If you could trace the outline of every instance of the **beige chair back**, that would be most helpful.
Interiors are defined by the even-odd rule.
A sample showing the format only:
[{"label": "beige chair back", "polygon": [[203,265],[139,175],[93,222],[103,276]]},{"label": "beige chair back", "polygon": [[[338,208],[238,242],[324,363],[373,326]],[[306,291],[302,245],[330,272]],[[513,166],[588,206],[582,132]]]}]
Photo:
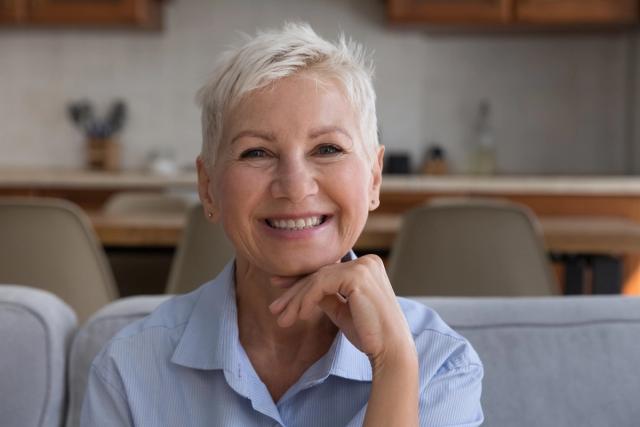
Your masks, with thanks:
[{"label": "beige chair back", "polygon": [[55,294],[72,307],[77,314],[80,322],[85,320],[102,306],[118,297],[117,291],[111,271],[102,247],[97,240],[88,218],[78,207],[67,201],[54,199],[16,198],[0,198],[0,282],[21,284],[46,290]]},{"label": "beige chair back", "polygon": [[391,282],[398,296],[536,296],[557,294],[558,290],[535,217],[526,207],[506,201],[486,199],[441,199],[409,211],[404,217],[401,229],[392,249],[389,268]]},{"label": "beige chair back", "polygon": [[154,216],[166,216],[185,214],[192,203],[185,197],[178,194],[158,192],[119,192],[112,195],[105,203],[103,210],[104,214],[121,215],[119,214]]},{"label": "beige chair back", "polygon": [[226,264],[234,255],[234,248],[228,240],[220,224],[214,224],[206,219],[202,205],[198,204],[191,207],[188,214],[187,223],[174,257],[169,276],[166,293],[185,293],[195,289],[204,283],[216,277]]}]

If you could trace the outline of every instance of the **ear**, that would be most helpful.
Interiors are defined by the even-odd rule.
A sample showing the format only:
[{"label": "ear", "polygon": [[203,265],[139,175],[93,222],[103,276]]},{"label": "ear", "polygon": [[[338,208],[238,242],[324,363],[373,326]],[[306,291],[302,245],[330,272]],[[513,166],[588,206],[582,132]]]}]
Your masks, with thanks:
[{"label": "ear", "polygon": [[199,197],[204,209],[204,213],[208,220],[216,223],[219,219],[219,211],[213,189],[210,174],[201,156],[198,156],[196,160],[196,164],[198,180],[198,191]]},{"label": "ear", "polygon": [[372,169],[372,179],[370,188],[369,193],[369,198],[370,202],[369,209],[371,211],[375,210],[380,204],[380,190],[382,179],[382,172],[384,159],[384,155],[385,147],[381,145],[376,149],[376,154],[373,160]]}]

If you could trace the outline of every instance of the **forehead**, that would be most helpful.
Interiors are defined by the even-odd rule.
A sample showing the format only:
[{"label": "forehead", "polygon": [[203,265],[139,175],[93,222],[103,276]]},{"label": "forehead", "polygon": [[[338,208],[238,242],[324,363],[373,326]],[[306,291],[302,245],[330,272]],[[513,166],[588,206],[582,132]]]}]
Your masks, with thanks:
[{"label": "forehead", "polygon": [[315,73],[305,72],[278,80],[266,86],[245,95],[226,117],[222,141],[228,141],[236,133],[250,128],[282,134],[287,134],[306,131],[313,127],[337,126],[348,130],[354,138],[359,137],[358,115],[352,104],[348,99],[340,83],[334,79],[324,78]]}]

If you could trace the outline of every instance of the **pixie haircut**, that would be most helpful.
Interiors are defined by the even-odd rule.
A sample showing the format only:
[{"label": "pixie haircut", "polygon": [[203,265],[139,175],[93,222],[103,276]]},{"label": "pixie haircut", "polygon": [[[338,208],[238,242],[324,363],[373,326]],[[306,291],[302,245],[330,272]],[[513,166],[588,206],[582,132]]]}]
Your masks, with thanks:
[{"label": "pixie haircut", "polygon": [[282,29],[260,32],[240,47],[231,49],[222,55],[209,81],[199,90],[197,98],[202,110],[202,127],[203,139],[201,156],[206,166],[213,167],[219,149],[225,115],[230,111],[250,92],[264,87],[280,79],[306,71],[312,72],[322,81],[334,79],[342,85],[342,89],[359,117],[360,133],[366,151],[371,160],[378,144],[377,123],[375,104],[375,94],[372,83],[373,68],[363,47],[341,35],[335,44],[323,39],[306,23],[286,23]]}]

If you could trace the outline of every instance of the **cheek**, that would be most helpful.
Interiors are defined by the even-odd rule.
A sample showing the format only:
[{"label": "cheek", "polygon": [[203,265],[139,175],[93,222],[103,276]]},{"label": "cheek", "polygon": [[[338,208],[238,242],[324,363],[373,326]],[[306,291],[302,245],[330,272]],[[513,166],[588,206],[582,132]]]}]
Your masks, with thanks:
[{"label": "cheek", "polygon": [[331,183],[332,192],[335,198],[340,200],[343,210],[352,212],[360,214],[362,210],[368,212],[369,194],[368,190],[370,172],[369,174],[368,166],[361,161],[357,161],[331,171],[327,175]]},{"label": "cheek", "polygon": [[229,169],[219,176],[220,184],[219,189],[221,214],[226,221],[231,221],[235,222],[240,219],[245,218],[251,214],[251,208],[255,204],[262,193],[265,180],[257,172],[250,170],[245,170]]}]

